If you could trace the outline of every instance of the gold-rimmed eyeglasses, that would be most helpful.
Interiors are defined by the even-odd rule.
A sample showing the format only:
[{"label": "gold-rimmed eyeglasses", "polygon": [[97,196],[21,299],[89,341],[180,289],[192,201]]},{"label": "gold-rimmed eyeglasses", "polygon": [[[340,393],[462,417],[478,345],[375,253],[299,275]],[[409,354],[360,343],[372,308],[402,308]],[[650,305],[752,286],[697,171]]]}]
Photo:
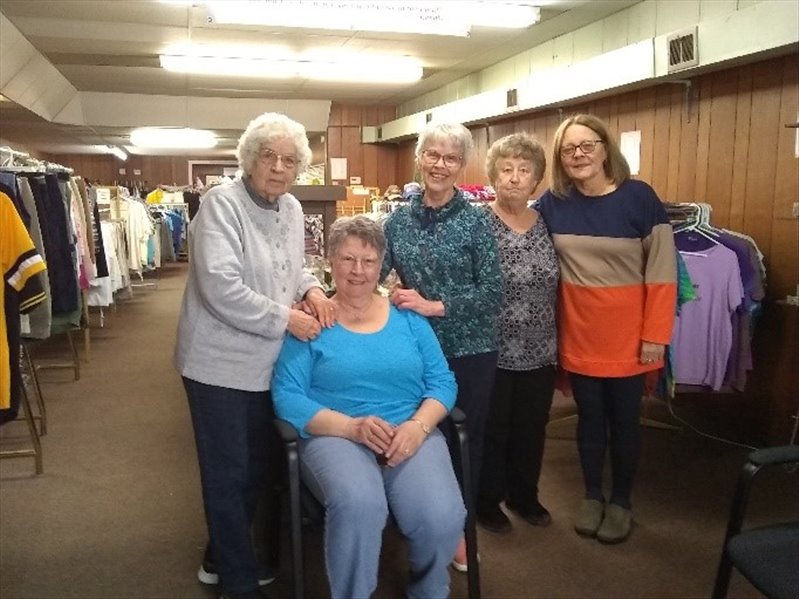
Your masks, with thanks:
[{"label": "gold-rimmed eyeglasses", "polygon": [[576,145],[568,145],[561,147],[560,154],[563,157],[569,157],[573,156],[578,148],[580,149],[583,154],[590,154],[594,152],[597,144],[605,142],[600,139],[595,140],[586,140]]},{"label": "gold-rimmed eyeglasses", "polygon": [[427,164],[431,166],[436,165],[441,159],[445,167],[450,168],[455,168],[460,164],[463,158],[461,155],[449,154],[443,155],[435,150],[427,149],[422,152],[422,157]]},{"label": "gold-rimmed eyeglasses", "polygon": [[298,164],[298,158],[293,155],[280,154],[268,148],[263,148],[259,154],[259,159],[265,164],[270,167],[276,165],[279,159],[285,168],[290,169],[294,169]]},{"label": "gold-rimmed eyeglasses", "polygon": [[374,270],[381,265],[380,259],[376,257],[363,257],[361,258],[349,255],[336,256],[336,259],[344,266],[350,269],[354,269],[358,264],[364,270],[369,271]]}]

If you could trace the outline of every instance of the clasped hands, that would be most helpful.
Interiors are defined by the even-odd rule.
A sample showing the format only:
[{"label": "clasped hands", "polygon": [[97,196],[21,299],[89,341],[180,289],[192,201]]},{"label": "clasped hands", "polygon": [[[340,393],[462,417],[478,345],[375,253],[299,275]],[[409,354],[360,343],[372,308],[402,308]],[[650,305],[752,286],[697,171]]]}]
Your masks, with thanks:
[{"label": "clasped hands", "polygon": [[288,331],[299,340],[304,341],[315,339],[321,331],[321,327],[330,328],[336,322],[337,310],[335,303],[328,298],[320,288],[316,287],[309,290],[302,301],[293,305],[289,314]]},{"label": "clasped hands", "polygon": [[409,420],[395,427],[376,415],[363,417],[351,418],[346,428],[346,437],[353,441],[363,444],[379,456],[384,456],[388,466],[394,467],[413,456],[425,440],[426,434],[417,424]]}]

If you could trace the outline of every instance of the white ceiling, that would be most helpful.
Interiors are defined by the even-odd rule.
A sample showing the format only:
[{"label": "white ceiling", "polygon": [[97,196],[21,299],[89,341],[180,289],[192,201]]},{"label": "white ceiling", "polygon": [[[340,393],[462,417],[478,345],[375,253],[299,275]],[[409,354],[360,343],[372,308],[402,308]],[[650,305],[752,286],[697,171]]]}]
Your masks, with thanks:
[{"label": "white ceiling", "polygon": [[[358,31],[339,32],[319,30],[208,24],[205,7],[163,3],[156,0],[0,0],[0,11],[79,92],[107,92],[185,97],[213,97],[282,100],[325,100],[360,105],[397,104],[439,88],[466,75],[633,5],[638,0],[541,0],[541,22],[525,30],[475,28],[469,38],[400,34],[380,34]],[[298,52],[320,48],[416,57],[424,65],[424,78],[415,84],[338,84],[297,79],[279,81],[262,79],[188,75],[168,72],[159,67],[158,56],[168,45],[189,42],[206,44],[285,45]],[[130,128],[75,126],[52,123],[11,102],[0,102],[0,138],[35,150],[51,153],[95,152],[94,144],[117,143],[126,146]],[[241,132],[237,130],[218,131],[224,140],[219,150],[206,153],[228,152]]]}]

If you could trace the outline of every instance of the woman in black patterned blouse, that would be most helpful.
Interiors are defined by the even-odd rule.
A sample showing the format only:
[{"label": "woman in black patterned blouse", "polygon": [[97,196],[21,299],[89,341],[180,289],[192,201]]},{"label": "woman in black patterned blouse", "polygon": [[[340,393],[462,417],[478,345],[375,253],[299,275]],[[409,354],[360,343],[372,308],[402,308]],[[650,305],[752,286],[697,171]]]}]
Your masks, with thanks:
[{"label": "woman in black patterned blouse", "polygon": [[477,522],[486,529],[495,532],[508,532],[511,528],[510,520],[500,507],[500,503],[533,526],[547,526],[551,521],[550,513],[538,501],[538,481],[541,469],[545,440],[545,431],[553,396],[557,355],[555,308],[559,269],[557,257],[544,222],[528,204],[546,169],[545,152],[539,142],[529,134],[517,133],[498,140],[489,149],[486,162],[487,176],[496,190],[497,198],[490,206],[491,224],[499,245],[503,286],[501,307],[498,320],[499,344],[498,364],[486,433],[477,507]]}]

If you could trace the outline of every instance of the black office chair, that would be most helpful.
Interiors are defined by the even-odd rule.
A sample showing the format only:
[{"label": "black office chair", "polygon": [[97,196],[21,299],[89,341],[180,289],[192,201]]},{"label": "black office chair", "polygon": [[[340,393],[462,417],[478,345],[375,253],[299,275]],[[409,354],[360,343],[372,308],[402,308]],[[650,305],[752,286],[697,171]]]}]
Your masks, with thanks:
[{"label": "black office chair", "polygon": [[739,477],[730,514],[713,592],[714,599],[726,598],[733,566],[760,592],[770,598],[799,598],[799,521],[782,522],[764,526],[742,530],[743,523],[753,478],[764,468],[777,465],[791,465],[795,468],[799,463],[799,446],[792,445],[762,449],[751,453]]},{"label": "black office chair", "polygon": [[[292,555],[292,574],[295,599],[303,599],[305,595],[305,585],[302,528],[304,508],[312,497],[311,493],[302,487],[297,443],[298,435],[293,426],[286,421],[275,419],[275,424],[283,442],[286,454],[290,511]],[[477,536],[474,509],[470,493],[464,493],[464,500],[467,511],[465,529],[465,536],[468,565],[468,594],[471,599],[480,599],[479,565],[477,555]],[[461,482],[465,490],[471,488],[471,478],[465,421],[466,417],[464,411],[454,407],[448,417],[454,426],[458,439],[459,454],[455,462],[461,465]],[[316,510],[319,514],[323,514],[323,508],[317,504]]]}]

